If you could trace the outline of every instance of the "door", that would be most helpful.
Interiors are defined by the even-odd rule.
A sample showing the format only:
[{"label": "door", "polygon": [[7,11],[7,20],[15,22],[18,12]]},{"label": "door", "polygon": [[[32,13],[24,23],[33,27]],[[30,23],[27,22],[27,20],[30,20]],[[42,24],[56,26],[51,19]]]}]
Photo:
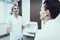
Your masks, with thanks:
[{"label": "door", "polygon": [[40,9],[42,5],[42,0],[30,0],[30,21],[33,21],[38,22],[38,29],[42,28],[41,27],[41,25],[40,14],[39,16]]}]

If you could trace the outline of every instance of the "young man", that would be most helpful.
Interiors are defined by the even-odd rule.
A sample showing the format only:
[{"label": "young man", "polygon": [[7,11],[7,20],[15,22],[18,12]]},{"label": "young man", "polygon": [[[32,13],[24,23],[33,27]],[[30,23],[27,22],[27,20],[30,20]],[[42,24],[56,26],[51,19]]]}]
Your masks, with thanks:
[{"label": "young man", "polygon": [[56,22],[55,18],[59,15],[60,9],[60,2],[57,0],[45,0],[44,5],[45,6],[41,7],[40,18],[40,19],[44,21],[44,23],[43,28],[36,33],[35,40],[60,40],[60,31],[59,33],[60,28],[60,24],[57,22]]},{"label": "young man", "polygon": [[22,40],[23,33],[22,32],[22,24],[23,26],[22,22],[23,24],[22,18],[23,17],[19,16],[19,9],[18,5],[15,4],[12,8],[13,15],[12,16],[8,18],[8,23],[7,21],[8,27],[7,28],[7,32],[10,32],[10,40]]}]

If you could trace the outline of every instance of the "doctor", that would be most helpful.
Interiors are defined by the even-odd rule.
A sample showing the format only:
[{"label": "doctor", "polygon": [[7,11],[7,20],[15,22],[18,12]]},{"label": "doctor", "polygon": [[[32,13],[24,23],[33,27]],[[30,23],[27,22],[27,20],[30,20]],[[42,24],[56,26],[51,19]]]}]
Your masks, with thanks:
[{"label": "doctor", "polygon": [[41,8],[40,15],[40,19],[44,21],[43,27],[40,31],[39,29],[38,32],[37,32],[34,40],[60,40],[60,22],[58,22],[55,20],[58,15],[59,15],[60,9],[60,2],[57,0],[45,0],[43,6]]},{"label": "doctor", "polygon": [[22,24],[23,26],[22,22],[23,24],[22,18],[23,17],[19,16],[19,9],[18,5],[15,4],[12,8],[13,15],[9,17],[7,21],[8,21],[7,24],[8,24],[7,31],[8,32],[10,32],[10,40],[22,40],[23,35],[22,32]]}]

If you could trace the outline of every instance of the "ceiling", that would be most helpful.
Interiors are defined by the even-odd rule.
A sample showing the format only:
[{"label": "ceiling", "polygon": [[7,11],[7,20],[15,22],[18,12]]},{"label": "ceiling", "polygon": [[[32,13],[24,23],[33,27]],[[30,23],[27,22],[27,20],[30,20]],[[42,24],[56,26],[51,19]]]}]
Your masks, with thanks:
[{"label": "ceiling", "polygon": [[0,0],[1,1],[11,3],[16,2],[21,0]]}]

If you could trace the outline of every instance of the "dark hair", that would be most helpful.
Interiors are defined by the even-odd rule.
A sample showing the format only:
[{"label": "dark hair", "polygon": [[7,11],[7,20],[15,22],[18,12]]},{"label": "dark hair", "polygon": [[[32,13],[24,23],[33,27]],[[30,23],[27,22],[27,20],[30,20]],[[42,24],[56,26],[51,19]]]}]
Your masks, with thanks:
[{"label": "dark hair", "polygon": [[44,2],[45,6],[45,10],[49,9],[48,10],[50,11],[51,17],[53,19],[55,19],[58,15],[60,11],[60,2],[57,0],[45,0]]},{"label": "dark hair", "polygon": [[15,4],[14,5],[11,10],[12,10],[13,13],[13,9],[16,5],[17,6],[19,5]]}]

